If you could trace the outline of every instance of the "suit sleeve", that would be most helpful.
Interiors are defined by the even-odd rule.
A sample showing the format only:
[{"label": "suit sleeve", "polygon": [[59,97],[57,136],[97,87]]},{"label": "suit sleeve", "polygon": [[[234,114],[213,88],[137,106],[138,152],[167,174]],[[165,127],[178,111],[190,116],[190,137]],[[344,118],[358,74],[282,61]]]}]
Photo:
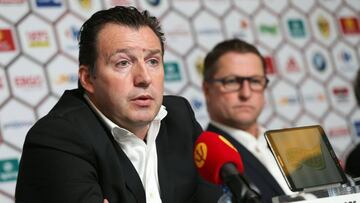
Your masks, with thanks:
[{"label": "suit sleeve", "polygon": [[103,202],[103,196],[98,181],[95,160],[91,156],[91,146],[89,143],[72,123],[60,118],[47,118],[40,121],[30,130],[25,140],[19,171],[15,195],[15,199],[17,203],[37,202],[77,202],[98,203]]}]

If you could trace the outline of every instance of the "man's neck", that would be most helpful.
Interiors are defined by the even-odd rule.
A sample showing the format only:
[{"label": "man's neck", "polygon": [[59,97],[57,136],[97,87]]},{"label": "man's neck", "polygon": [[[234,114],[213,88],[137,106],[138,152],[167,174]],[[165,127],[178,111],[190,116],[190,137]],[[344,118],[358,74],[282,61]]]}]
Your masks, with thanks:
[{"label": "man's neck", "polygon": [[236,126],[236,128],[247,132],[252,135],[256,138],[258,137],[259,133],[259,127],[257,123],[255,123],[251,125],[242,125]]}]

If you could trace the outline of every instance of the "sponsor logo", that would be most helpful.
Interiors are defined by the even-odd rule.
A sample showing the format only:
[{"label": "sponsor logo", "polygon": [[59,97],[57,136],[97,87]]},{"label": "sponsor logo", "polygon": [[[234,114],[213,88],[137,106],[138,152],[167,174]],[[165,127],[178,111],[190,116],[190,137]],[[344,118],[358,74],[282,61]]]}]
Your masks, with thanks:
[{"label": "sponsor logo", "polygon": [[35,76],[28,75],[24,76],[16,76],[15,79],[15,84],[17,88],[38,88],[42,86],[43,81],[41,76]]},{"label": "sponsor logo", "polygon": [[347,87],[339,86],[338,87],[334,87],[332,90],[332,91],[334,95],[337,99],[338,102],[346,102],[348,101],[349,93],[349,89]]},{"label": "sponsor logo", "polygon": [[246,36],[246,32],[244,31],[248,30],[249,26],[249,24],[247,20],[241,19],[243,20],[240,20],[238,28],[239,28],[234,34],[233,32],[233,37],[236,38],[245,38]]},{"label": "sponsor logo", "polygon": [[194,98],[190,100],[192,101],[191,102],[192,106],[195,110],[199,110],[204,106],[202,101],[200,99]]},{"label": "sponsor logo", "polygon": [[304,96],[304,100],[307,102],[324,102],[326,101],[326,97],[325,94],[321,93],[314,93],[316,94],[312,94],[306,95]]},{"label": "sponsor logo", "polygon": [[0,160],[0,182],[3,182],[16,181],[19,167],[19,163],[18,159],[14,158],[12,159]]},{"label": "sponsor logo", "polygon": [[344,50],[340,53],[339,54],[339,59],[345,63],[350,63],[352,61],[352,57],[351,53],[348,52]]},{"label": "sponsor logo", "polygon": [[319,30],[321,34],[324,38],[329,38],[330,34],[330,24],[329,22],[324,16],[320,15],[319,17],[318,15],[317,21],[317,25]]},{"label": "sponsor logo", "polygon": [[273,74],[277,73],[277,71],[272,57],[270,56],[265,56],[264,59],[265,59],[266,71],[267,74]]},{"label": "sponsor logo", "polygon": [[82,8],[86,10],[90,10],[91,8],[91,0],[78,0],[79,3]]},{"label": "sponsor logo", "polygon": [[80,31],[78,27],[76,26],[70,26],[69,28],[65,30],[65,36],[75,44],[71,45],[68,45],[67,49],[78,49],[78,47],[77,42]]},{"label": "sponsor logo", "polygon": [[298,96],[294,95],[292,96],[288,95],[290,96],[284,96],[279,98],[278,103],[278,104],[283,106],[288,105],[292,105],[301,103],[300,102]]},{"label": "sponsor logo", "polygon": [[195,61],[195,66],[197,71],[200,76],[203,76],[204,66],[204,58],[200,56],[198,56]]},{"label": "sponsor logo", "polygon": [[176,62],[165,62],[164,66],[165,76],[165,81],[171,82],[176,81],[180,81],[181,79],[180,68],[178,63]]},{"label": "sponsor logo", "polygon": [[356,120],[356,122],[355,120],[353,124],[354,126],[355,132],[358,137],[360,137],[360,120]]},{"label": "sponsor logo", "polygon": [[291,36],[295,38],[302,38],[306,36],[304,22],[302,20],[298,19],[292,19],[288,20],[288,25]]},{"label": "sponsor logo", "polygon": [[345,34],[359,34],[360,32],[359,20],[355,17],[344,17],[339,19],[340,23],[342,32]]},{"label": "sponsor logo", "polygon": [[186,37],[190,35],[190,32],[186,30],[182,30],[181,28],[177,28],[173,30],[171,30],[166,32],[167,36],[176,36],[174,37],[181,36],[186,36]]},{"label": "sponsor logo", "polygon": [[162,2],[159,0],[146,0],[148,3],[149,4],[152,6],[157,6]]},{"label": "sponsor logo", "polygon": [[4,86],[2,77],[0,77],[0,89],[3,89]]},{"label": "sponsor logo", "polygon": [[33,125],[35,123],[32,121],[12,121],[8,123],[6,123],[1,127],[5,130],[8,129],[12,129],[27,128]]},{"label": "sponsor logo", "polygon": [[326,69],[327,65],[326,60],[322,53],[318,52],[317,52],[313,55],[312,59],[312,63],[316,70],[320,71],[318,72],[322,72]]},{"label": "sponsor logo", "polygon": [[0,0],[0,4],[21,4],[26,2],[26,0]]},{"label": "sponsor logo", "polygon": [[328,133],[330,137],[340,137],[347,136],[349,135],[349,131],[348,128],[339,126],[337,127],[330,128]]},{"label": "sponsor logo", "polygon": [[128,0],[111,0],[111,3],[109,3],[113,6],[124,5],[130,5],[130,1]]},{"label": "sponsor logo", "polygon": [[278,34],[278,30],[277,25],[273,25],[261,24],[259,27],[259,29],[261,33],[270,35],[275,36]]},{"label": "sponsor logo", "polygon": [[14,51],[15,49],[15,45],[13,39],[12,34],[10,29],[0,29],[0,52],[10,51]]},{"label": "sponsor logo", "polygon": [[60,74],[55,81],[55,84],[60,85],[68,83],[77,83],[78,79],[78,75],[76,74]]},{"label": "sponsor logo", "polygon": [[48,32],[47,31],[43,31],[39,30],[39,31],[28,32],[27,34],[27,38],[29,43],[29,46],[34,48],[47,47],[50,45]]},{"label": "sponsor logo", "polygon": [[62,4],[61,0],[36,0],[36,6],[39,7],[60,7]]},{"label": "sponsor logo", "polygon": [[200,34],[209,35],[216,35],[221,34],[221,31],[219,29],[215,28],[206,28],[198,30],[199,35]]},{"label": "sponsor logo", "polygon": [[286,71],[290,73],[299,72],[300,72],[300,68],[298,64],[295,59],[296,58],[290,57],[287,62],[286,67]]}]

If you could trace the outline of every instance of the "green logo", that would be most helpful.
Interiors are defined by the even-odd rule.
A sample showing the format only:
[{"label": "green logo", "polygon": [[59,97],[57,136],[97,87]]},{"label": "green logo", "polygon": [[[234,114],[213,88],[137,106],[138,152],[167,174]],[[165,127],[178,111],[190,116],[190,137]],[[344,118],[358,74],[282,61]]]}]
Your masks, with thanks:
[{"label": "green logo", "polygon": [[259,27],[261,33],[267,34],[274,35],[274,36],[278,34],[278,30],[276,25],[271,25],[261,24]]},{"label": "green logo", "polygon": [[0,160],[0,182],[16,181],[17,177],[18,170],[19,168],[19,164],[18,159],[14,158],[15,159]]},{"label": "green logo", "polygon": [[302,20],[298,19],[292,19],[288,20],[288,25],[291,36],[295,38],[305,37],[306,36],[304,22]]},{"label": "green logo", "polygon": [[165,77],[165,81],[171,82],[176,81],[182,80],[181,79],[181,77],[179,65],[177,62],[165,62],[164,67]]}]

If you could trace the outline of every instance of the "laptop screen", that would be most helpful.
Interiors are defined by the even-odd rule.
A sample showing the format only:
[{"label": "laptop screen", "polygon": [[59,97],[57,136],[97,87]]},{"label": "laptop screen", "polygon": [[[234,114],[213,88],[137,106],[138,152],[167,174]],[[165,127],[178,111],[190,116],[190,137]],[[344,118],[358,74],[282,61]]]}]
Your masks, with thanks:
[{"label": "laptop screen", "polygon": [[337,158],[321,126],[315,125],[317,126],[310,126],[267,131],[265,134],[266,139],[285,178],[289,186],[292,191],[301,191],[307,188],[322,186],[346,182],[346,177],[340,166]]}]

